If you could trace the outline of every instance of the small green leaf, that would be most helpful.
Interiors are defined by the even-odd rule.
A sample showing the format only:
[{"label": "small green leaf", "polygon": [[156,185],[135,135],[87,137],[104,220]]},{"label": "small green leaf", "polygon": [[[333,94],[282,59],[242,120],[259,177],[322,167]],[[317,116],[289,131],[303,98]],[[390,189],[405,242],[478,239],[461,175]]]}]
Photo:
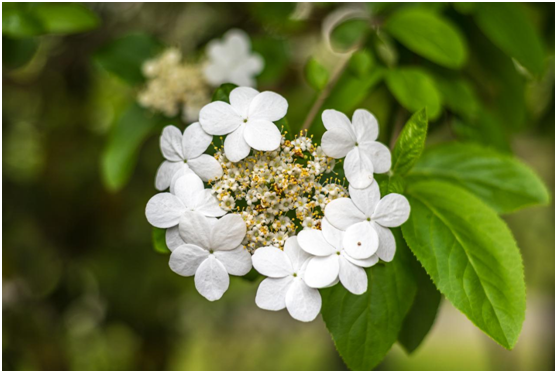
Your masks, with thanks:
[{"label": "small green leaf", "polygon": [[75,33],[87,31],[97,28],[100,24],[100,20],[95,13],[83,5],[78,3],[35,3],[32,8],[33,13],[40,19],[45,28],[48,33],[59,33],[64,34],[71,33]]},{"label": "small green leaf", "polygon": [[237,86],[237,85],[230,83],[226,83],[221,85],[217,88],[213,94],[212,98],[212,102],[217,101],[222,101],[228,103],[229,103],[229,98],[231,91],[238,87]]},{"label": "small green leaf", "polygon": [[163,47],[154,37],[146,34],[138,33],[136,34],[129,34],[110,42],[97,51],[94,57],[95,61],[104,69],[114,74],[128,83],[133,85],[142,83],[145,79],[142,72],[142,66],[144,62],[156,56]]},{"label": "small green leaf", "polygon": [[13,38],[3,35],[2,38],[2,63],[4,68],[14,69],[22,66],[28,63],[33,57],[38,48],[39,43],[36,38],[23,38],[19,39]]},{"label": "small green leaf", "polygon": [[533,24],[529,19],[523,5],[516,3],[483,3],[478,5],[475,14],[475,19],[482,31],[489,39],[509,56],[514,58],[531,72],[535,74],[542,74],[544,67],[544,50],[542,42]]},{"label": "small green leaf", "polygon": [[437,13],[423,8],[415,7],[408,7],[395,12],[387,21],[384,28],[395,38],[412,51],[441,65],[448,68],[459,69],[465,64],[468,54],[466,42],[459,29],[448,20]]},{"label": "small green leaf", "polygon": [[161,254],[170,254],[171,250],[167,247],[166,242],[166,229],[164,229],[153,227],[152,230],[152,239],[153,247],[155,251]]},{"label": "small green leaf", "polygon": [[361,295],[355,295],[349,292],[340,284],[330,288],[320,290],[323,298],[322,315],[327,327],[332,335],[336,347],[347,366],[353,370],[371,370],[382,360],[397,339],[404,318],[411,306],[416,290],[416,286],[408,263],[409,253],[401,243],[397,241],[397,253],[394,260],[389,263],[380,263],[366,270],[368,277],[368,291]]},{"label": "small green leaf", "polygon": [[408,110],[414,112],[426,107],[429,119],[436,119],[439,115],[441,111],[441,98],[433,80],[423,69],[406,67],[389,71],[386,76],[386,81],[389,89],[402,106]]},{"label": "small green leaf", "polygon": [[427,137],[428,123],[426,109],[422,109],[414,114],[408,121],[402,130],[395,145],[392,156],[393,161],[392,168],[393,173],[402,176],[409,172],[421,156],[425,143],[426,135]]},{"label": "small green leaf", "polygon": [[328,81],[329,77],[329,73],[325,67],[323,66],[313,58],[310,58],[305,67],[305,76],[307,81],[315,90],[320,91],[325,87]]},{"label": "small green leaf", "polygon": [[452,79],[436,76],[435,79],[436,86],[442,96],[444,104],[452,111],[460,115],[465,118],[474,118],[477,116],[480,104],[477,96],[472,85],[467,81],[461,78]]},{"label": "small green leaf", "polygon": [[472,194],[465,190],[446,182],[432,180],[409,184],[406,194],[412,207],[411,217],[402,227],[404,237],[409,246],[438,288],[453,305],[461,311],[477,326],[505,348],[512,349],[516,343],[525,317],[526,299],[523,267],[520,252],[510,231],[503,221],[493,210]]},{"label": "small green leaf", "polygon": [[362,78],[367,76],[371,73],[374,64],[374,60],[373,56],[369,50],[363,49],[356,52],[351,56],[348,64],[348,68],[357,76]]},{"label": "small green leaf", "polygon": [[449,143],[432,148],[425,152],[412,171],[410,176],[414,179],[436,179],[449,182],[466,189],[480,198],[497,212],[502,213],[508,213],[532,205],[549,203],[550,198],[548,190],[538,176],[528,167],[513,157],[479,145],[470,143]]}]

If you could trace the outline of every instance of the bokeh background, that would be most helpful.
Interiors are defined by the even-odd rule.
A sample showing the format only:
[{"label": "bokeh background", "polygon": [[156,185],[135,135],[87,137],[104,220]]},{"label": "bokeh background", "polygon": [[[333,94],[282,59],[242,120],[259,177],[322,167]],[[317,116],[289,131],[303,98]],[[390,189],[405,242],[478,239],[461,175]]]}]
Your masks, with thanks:
[{"label": "bokeh background", "polygon": [[[192,4],[90,3],[84,5],[98,17],[99,23],[82,32],[59,32],[23,37],[3,34],[2,157],[3,216],[2,285],[2,357],[4,370],[109,369],[343,370],[344,366],[320,317],[309,325],[294,321],[285,311],[274,313],[258,309],[254,303],[257,283],[232,277],[230,289],[219,302],[209,303],[195,291],[192,278],[181,278],[168,269],[168,255],[153,250],[151,229],[144,216],[145,204],[154,193],[154,175],[161,160],[156,129],[146,135],[126,183],[120,188],[112,188],[103,174],[102,164],[109,137],[123,112],[135,99],[138,89],[102,68],[95,56],[110,42],[133,31],[151,35],[165,45],[178,47],[186,58],[196,58],[207,42],[232,28],[241,28],[251,35],[254,49],[263,55],[267,65],[258,80],[259,88],[278,91],[290,101],[289,122],[299,128],[315,96],[302,74],[309,56],[328,57],[321,35],[322,20],[340,4]],[[527,290],[527,316],[519,342],[512,352],[506,351],[486,337],[446,301],[442,304],[437,321],[421,347],[410,357],[396,344],[378,369],[389,370],[423,369],[434,370],[555,370],[555,205],[529,208],[506,217],[524,257]],[[541,80],[520,79],[518,99],[501,93],[505,105],[524,107],[523,125],[507,137],[509,150],[538,172],[552,192],[555,188],[555,135],[554,4],[522,4],[546,50],[547,67]],[[469,40],[472,62],[464,69],[470,77],[482,68],[482,58],[495,61],[498,56],[479,56],[476,47],[490,43],[467,17],[450,4],[417,5],[434,7],[461,27]],[[397,106],[383,83],[373,87],[360,105],[376,112],[383,124],[394,120]],[[432,126],[429,142],[443,141],[464,136],[450,115],[442,115]],[[401,61],[421,62],[398,45]],[[383,15],[377,7],[378,23]]]}]

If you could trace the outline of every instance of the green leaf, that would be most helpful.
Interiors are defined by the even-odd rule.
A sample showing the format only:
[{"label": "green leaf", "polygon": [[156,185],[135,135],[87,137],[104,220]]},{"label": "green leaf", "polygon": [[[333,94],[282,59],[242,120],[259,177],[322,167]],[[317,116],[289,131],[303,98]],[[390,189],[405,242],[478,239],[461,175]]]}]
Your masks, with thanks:
[{"label": "green leaf", "polygon": [[150,135],[161,121],[160,117],[154,115],[136,104],[133,104],[118,120],[109,136],[108,141],[101,157],[101,168],[104,185],[111,191],[116,191],[122,188],[130,178],[136,163],[140,147],[148,136]]},{"label": "green leaf", "polygon": [[325,67],[318,62],[314,58],[310,58],[305,67],[305,75],[306,79],[310,86],[314,88],[315,90],[320,91],[325,87],[329,79],[329,73]]},{"label": "green leaf", "polygon": [[523,265],[519,250],[511,233],[507,226],[493,210],[468,191],[446,182],[432,180],[410,184],[406,193],[412,208],[411,217],[402,227],[404,237],[410,248],[433,280],[437,287],[452,304],[461,311],[477,326],[505,348],[512,349],[519,336],[525,316],[526,300]]},{"label": "green leaf", "polygon": [[462,139],[475,142],[492,148],[505,153],[512,153],[510,145],[510,139],[505,127],[506,122],[504,122],[493,112],[484,108],[480,107],[477,117],[473,120],[465,120],[461,121],[456,118],[452,123],[455,133]]},{"label": "green leaf", "polygon": [[330,38],[331,46],[335,51],[342,53],[353,49],[364,40],[370,29],[369,21],[362,19],[350,19],[341,23],[331,30]]},{"label": "green leaf", "polygon": [[507,54],[514,58],[531,72],[535,74],[542,74],[544,67],[544,50],[542,42],[533,24],[529,19],[523,5],[516,3],[483,3],[478,5],[475,14],[475,19],[478,25],[486,36],[496,45]]},{"label": "green leaf", "polygon": [[264,58],[264,68],[260,75],[256,78],[259,86],[272,86],[276,85],[283,80],[284,76],[288,72],[288,68],[290,59],[290,43],[286,40],[265,36],[263,37],[255,37],[252,39],[253,51],[258,53]]},{"label": "green leaf", "polygon": [[436,13],[423,8],[413,7],[408,7],[395,12],[387,21],[384,28],[395,38],[409,49],[422,56],[445,67],[456,69],[461,68],[466,62],[468,53],[465,39],[458,28],[448,20]]},{"label": "green leaf", "polygon": [[386,81],[389,89],[402,106],[408,110],[414,112],[426,107],[429,119],[436,119],[439,115],[441,111],[441,98],[432,78],[422,69],[408,67],[388,71],[386,77]]},{"label": "green leaf", "polygon": [[217,101],[223,101],[227,103],[229,103],[229,98],[231,91],[235,89],[237,85],[230,83],[226,83],[221,85],[217,88],[213,94],[212,98],[212,102]]},{"label": "green leaf", "polygon": [[393,151],[392,158],[393,161],[392,168],[393,173],[403,176],[410,171],[421,155],[424,147],[428,128],[428,122],[426,109],[421,109],[410,118],[402,130],[398,138]]},{"label": "green leaf", "polygon": [[426,151],[414,168],[410,176],[414,179],[436,179],[449,182],[466,189],[480,198],[497,212],[502,213],[508,213],[532,205],[549,203],[550,198],[548,190],[538,176],[528,167],[515,158],[476,144],[466,143],[449,143],[438,146]]},{"label": "green leaf", "polygon": [[62,33],[62,34],[83,32],[97,28],[100,24],[100,20],[95,13],[81,4],[75,3],[35,3],[32,8],[33,13],[40,19],[45,28],[48,33]]},{"label": "green leaf", "polygon": [[403,194],[406,187],[406,183],[404,178],[400,176],[395,174],[391,175],[383,174],[378,174],[374,176],[376,180],[379,184],[380,190],[382,195],[393,193]]},{"label": "green leaf", "polygon": [[171,250],[167,247],[166,240],[166,229],[164,229],[153,227],[152,230],[152,241],[153,247],[155,251],[161,254],[170,254]]},{"label": "green leaf", "polygon": [[41,21],[32,13],[28,11],[28,5],[20,3],[2,3],[2,25],[3,27],[2,31],[3,35],[7,35],[16,38],[27,37],[39,35],[45,31]]},{"label": "green leaf", "polygon": [[374,64],[374,60],[373,56],[369,50],[363,49],[356,52],[351,56],[348,64],[348,68],[358,77],[364,77],[368,76],[371,72]]},{"label": "green leaf", "polygon": [[466,118],[474,118],[477,116],[480,104],[477,96],[472,85],[467,81],[461,78],[452,79],[436,76],[435,78],[436,86],[442,96],[444,104],[452,111]]},{"label": "green leaf", "polygon": [[23,38],[19,39],[13,38],[3,35],[2,38],[2,64],[4,68],[14,69],[22,66],[28,63],[33,57],[38,48],[39,43],[37,39],[33,38]]},{"label": "green leaf", "polygon": [[156,56],[163,47],[154,37],[146,34],[138,33],[136,34],[129,34],[110,42],[97,51],[94,57],[95,61],[104,69],[114,74],[125,81],[130,84],[139,84],[145,81],[142,71],[142,66],[144,62]]},{"label": "green leaf", "polygon": [[349,292],[340,284],[328,289],[322,289],[321,293],[323,298],[322,315],[328,329],[332,335],[336,347],[347,366],[352,370],[371,370],[382,360],[397,339],[404,318],[410,308],[416,291],[416,287],[411,271],[408,266],[409,252],[397,241],[397,253],[394,260],[389,263],[380,263],[366,270],[368,277],[368,291],[361,295],[355,295]]}]

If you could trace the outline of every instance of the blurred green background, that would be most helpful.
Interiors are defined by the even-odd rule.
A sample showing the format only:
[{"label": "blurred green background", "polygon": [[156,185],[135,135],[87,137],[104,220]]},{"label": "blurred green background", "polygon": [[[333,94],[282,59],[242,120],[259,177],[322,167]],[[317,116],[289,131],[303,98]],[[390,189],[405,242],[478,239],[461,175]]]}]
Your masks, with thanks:
[{"label": "blurred green background", "polygon": [[[144,216],[145,204],[154,193],[154,175],[162,159],[158,146],[158,134],[164,123],[180,123],[178,118],[160,120],[135,141],[137,146],[123,156],[126,170],[117,186],[105,169],[112,137],[124,113],[132,106],[141,83],[131,84],[106,66],[106,54],[114,49],[123,66],[142,52],[127,44],[112,44],[131,33],[149,35],[162,45],[179,47],[185,57],[195,60],[207,42],[234,27],[250,33],[254,49],[265,57],[266,67],[258,79],[259,88],[277,91],[290,101],[288,119],[294,129],[299,129],[317,94],[304,79],[305,64],[312,56],[326,67],[334,65],[335,56],[327,50],[321,35],[322,21],[340,4],[188,4],[91,3],[71,9],[32,4],[3,5],[3,163],[3,340],[2,353],[4,370],[111,369],[346,370],[321,319],[309,324],[297,323],[284,311],[273,313],[258,309],[254,302],[257,283],[232,277],[230,289],[219,302],[209,303],[195,291],[192,278],[181,278],[168,269],[168,256],[152,250],[151,229]],[[455,139],[478,141],[514,154],[537,171],[552,192],[555,188],[555,129],[554,4],[518,4],[544,48],[544,68],[533,78],[490,42],[474,22],[465,5],[437,4],[412,4],[444,15],[460,28],[468,41],[469,59],[461,74],[476,87],[481,114],[467,122],[457,115],[449,97],[445,97],[446,109],[431,125],[430,143]],[[555,206],[531,207],[506,217],[524,257],[527,288],[527,316],[519,342],[512,352],[504,350],[479,331],[447,302],[443,302],[437,321],[421,347],[409,357],[397,344],[378,368],[385,370],[555,370]],[[361,93],[344,74],[339,83],[346,91],[340,108],[350,114],[357,105],[374,111],[384,129],[411,114],[398,106],[385,83],[373,78]],[[399,64],[422,66],[436,76],[448,72],[427,62],[393,40],[373,34],[369,50],[377,69]],[[393,8],[406,5],[383,3],[367,6],[377,30]],[[355,24],[337,32],[339,41],[351,40],[359,26]],[[389,131],[382,131],[383,141],[389,142]]]}]

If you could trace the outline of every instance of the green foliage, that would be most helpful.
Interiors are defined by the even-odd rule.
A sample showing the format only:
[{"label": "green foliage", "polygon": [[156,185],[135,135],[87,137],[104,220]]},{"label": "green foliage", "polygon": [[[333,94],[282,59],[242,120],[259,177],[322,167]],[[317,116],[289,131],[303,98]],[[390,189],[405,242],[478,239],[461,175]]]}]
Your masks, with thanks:
[{"label": "green foliage", "polygon": [[337,25],[331,32],[330,37],[331,45],[334,50],[340,52],[345,52],[353,49],[362,43],[370,29],[369,21],[361,19],[350,19]]},{"label": "green foliage", "polygon": [[468,119],[456,120],[452,123],[454,131],[458,134],[461,139],[468,141],[472,141],[505,153],[512,153],[509,135],[505,126],[506,122],[503,122],[493,111],[480,108],[476,119],[472,120]]},{"label": "green foliage", "polygon": [[412,112],[414,112],[426,107],[429,119],[436,119],[439,115],[441,111],[441,98],[433,80],[425,70],[419,68],[409,67],[389,70],[386,76],[386,81],[390,91],[404,108]]},{"label": "green foliage", "polygon": [[409,268],[409,253],[399,241],[397,245],[397,254],[392,262],[385,264],[378,264],[366,270],[368,277],[368,291],[361,295],[355,295],[349,292],[340,284],[328,289],[322,289],[321,293],[323,298],[322,315],[327,327],[332,335],[336,347],[347,366],[353,370],[371,370],[382,360],[396,340],[405,317],[412,304],[416,288],[412,274]]},{"label": "green foliage", "polygon": [[466,62],[468,53],[467,49],[466,42],[460,31],[449,21],[437,13],[418,7],[407,7],[397,11],[389,17],[385,25],[385,29],[394,37],[408,48],[418,54],[445,67],[456,69],[461,68]]},{"label": "green foliage", "polygon": [[166,237],[166,229],[164,229],[153,227],[152,230],[152,242],[154,250],[158,253],[163,254],[170,254],[171,250],[167,247],[166,240],[165,235]]},{"label": "green foliage", "polygon": [[212,101],[223,101],[227,103],[229,103],[229,98],[231,91],[237,87],[237,85],[230,83],[226,83],[221,85],[217,88],[213,94],[211,102]]},{"label": "green foliage", "polygon": [[265,65],[263,70],[257,78],[258,83],[262,85],[271,85],[279,83],[287,72],[289,63],[290,53],[289,44],[284,40],[266,36],[264,37],[255,37],[252,41],[253,50],[261,55],[265,61]]},{"label": "green foliage", "polygon": [[348,68],[349,68],[351,72],[360,77],[366,77],[371,73],[374,66],[374,58],[370,51],[366,49],[362,49],[352,54],[348,64]]},{"label": "green foliage", "polygon": [[156,56],[161,51],[162,47],[158,40],[151,36],[143,33],[132,33],[111,41],[99,49],[94,56],[94,60],[104,69],[114,74],[129,84],[133,85],[142,83],[145,79],[142,72],[142,66],[145,61]]},{"label": "green foliage", "polygon": [[434,281],[437,287],[453,305],[461,311],[477,326],[505,348],[512,349],[517,341],[525,315],[526,300],[523,265],[519,250],[511,233],[506,225],[493,210],[472,194],[461,188],[442,181],[431,180],[411,184],[407,189],[407,195],[412,208],[410,219],[402,227],[403,234],[408,245]]},{"label": "green foliage", "polygon": [[436,86],[442,97],[445,105],[453,112],[465,118],[476,118],[480,104],[477,96],[472,85],[469,82],[462,78],[445,78],[440,76],[436,76],[435,79]]},{"label": "green foliage", "polygon": [[420,157],[424,148],[428,127],[428,122],[426,109],[424,108],[414,114],[408,121],[402,130],[395,145],[392,155],[392,172],[402,176],[409,172],[418,160]]},{"label": "green foliage", "polygon": [[23,66],[31,60],[38,48],[39,42],[34,38],[12,38],[2,35],[2,63],[5,68],[14,69]]},{"label": "green foliage", "polygon": [[381,193],[383,196],[387,194],[394,193],[403,194],[406,187],[406,182],[404,178],[396,174],[389,175],[385,174],[379,174],[374,176],[379,185]]},{"label": "green foliage", "polygon": [[513,157],[476,144],[464,143],[448,143],[433,148],[425,152],[412,171],[412,179],[433,179],[446,181],[466,189],[480,198],[497,212],[502,213],[508,213],[532,205],[549,203],[549,193],[541,180],[531,169]]},{"label": "green foliage", "polygon": [[326,68],[322,65],[314,58],[310,58],[307,63],[305,67],[305,75],[306,79],[310,86],[314,88],[315,90],[320,91],[325,87],[329,79],[329,73]]}]

